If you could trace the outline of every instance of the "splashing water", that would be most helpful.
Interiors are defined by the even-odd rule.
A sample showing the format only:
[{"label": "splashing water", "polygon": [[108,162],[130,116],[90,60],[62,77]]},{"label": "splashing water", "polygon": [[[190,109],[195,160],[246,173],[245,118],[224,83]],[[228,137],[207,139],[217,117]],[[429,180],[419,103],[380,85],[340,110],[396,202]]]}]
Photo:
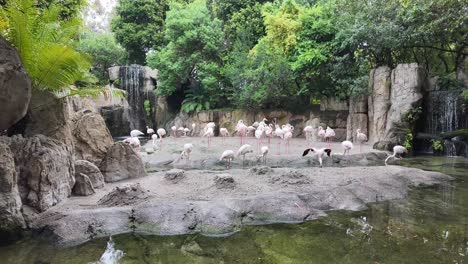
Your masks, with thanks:
[{"label": "splashing water", "polygon": [[90,263],[91,264],[118,264],[120,259],[126,254],[121,250],[116,250],[114,247],[115,243],[112,241],[112,237],[109,237],[109,241],[107,242],[107,246],[105,251],[98,262]]}]

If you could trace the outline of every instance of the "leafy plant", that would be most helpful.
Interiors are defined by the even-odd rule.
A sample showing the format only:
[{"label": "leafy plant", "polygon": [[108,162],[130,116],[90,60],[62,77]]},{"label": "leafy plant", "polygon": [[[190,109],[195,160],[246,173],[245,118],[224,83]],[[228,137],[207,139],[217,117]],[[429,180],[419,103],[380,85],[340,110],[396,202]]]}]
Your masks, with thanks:
[{"label": "leafy plant", "polygon": [[439,139],[433,139],[432,142],[432,146],[434,151],[439,152],[443,151],[443,141]]},{"label": "leafy plant", "polygon": [[464,100],[464,101],[468,102],[468,90],[463,90],[462,92],[462,96]]},{"label": "leafy plant", "polygon": [[413,109],[412,109],[407,112],[404,116],[404,120],[410,124],[414,124],[420,117],[423,111],[422,112],[422,107],[418,107]]},{"label": "leafy plant", "polygon": [[454,73],[449,73],[451,74],[446,74],[439,77],[437,81],[439,88],[440,86],[442,90],[453,90],[462,89],[464,86],[464,82],[456,78],[456,74]]},{"label": "leafy plant", "polygon": [[410,151],[413,147],[413,135],[412,133],[408,133],[405,138],[404,144],[403,144],[406,149]]},{"label": "leafy plant", "polygon": [[145,100],[144,103],[144,108],[146,113],[148,117],[151,115],[152,110],[151,105],[149,100]]},{"label": "leafy plant", "polygon": [[[69,86],[79,81],[91,84],[97,80],[88,73],[91,63],[89,56],[76,51],[72,44],[73,40],[79,33],[81,20],[77,18],[71,18],[65,21],[61,20],[61,7],[55,3],[50,4],[47,8],[43,9],[38,8],[33,0],[7,0],[5,6],[0,8],[0,20],[6,21],[6,28],[0,29],[0,34],[8,40],[18,51],[25,68],[31,78],[33,89],[46,90],[57,93],[70,94],[76,93],[79,89]],[[104,93],[101,87],[90,85],[78,93],[82,95],[87,94]]]},{"label": "leafy plant", "polygon": [[181,106],[182,111],[187,113],[194,112],[199,112],[205,110],[209,110],[211,105],[209,104],[211,103],[205,100],[206,96],[205,96],[201,94],[189,93],[186,97],[182,103],[182,108]]}]

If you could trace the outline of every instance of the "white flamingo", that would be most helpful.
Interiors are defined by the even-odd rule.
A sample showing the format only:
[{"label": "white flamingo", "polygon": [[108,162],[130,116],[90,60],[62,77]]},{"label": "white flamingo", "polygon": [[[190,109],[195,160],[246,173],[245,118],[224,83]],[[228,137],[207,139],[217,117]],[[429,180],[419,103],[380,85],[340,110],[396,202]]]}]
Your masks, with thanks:
[{"label": "white flamingo", "polygon": [[192,127],[191,136],[193,136],[195,132],[196,124],[194,123],[192,123]]},{"label": "white flamingo", "polygon": [[286,154],[289,154],[290,142],[290,141],[292,137],[292,131],[288,131],[284,134],[283,139],[285,142]]},{"label": "white flamingo", "polygon": [[[255,131],[256,131],[256,127],[252,126],[248,126],[247,129],[246,136],[248,136],[252,133],[253,136],[255,136],[254,130]],[[257,126],[258,128],[258,125]]]},{"label": "white flamingo", "polygon": [[152,143],[153,149],[156,148],[156,141],[158,137],[157,134],[153,134],[151,137],[152,139]]},{"label": "white flamingo", "polygon": [[325,139],[327,140],[329,148],[330,146],[331,148],[331,143],[333,140],[333,139],[336,135],[333,129],[331,129],[328,125],[325,132]]},{"label": "white flamingo", "polygon": [[322,126],[319,126],[318,129],[318,134],[317,132],[318,137],[322,140],[320,141],[324,141],[325,137],[325,133],[326,133]]},{"label": "white flamingo", "polygon": [[263,163],[266,164],[266,161],[267,155],[269,151],[269,150],[268,146],[262,146],[261,149],[261,155],[263,156],[261,156],[263,160]]},{"label": "white flamingo", "polygon": [[271,137],[273,136],[273,124],[269,124],[265,129],[265,136],[267,137],[268,141],[268,145],[270,146]]},{"label": "white flamingo", "polygon": [[237,157],[241,155],[243,156],[243,164],[244,166],[245,156],[249,153],[253,153],[253,151],[251,145],[247,144],[243,144],[245,145],[242,145],[239,149],[236,154]]},{"label": "white flamingo", "polygon": [[144,133],[138,130],[133,130],[130,132],[130,136],[132,137],[136,137],[144,135]]},{"label": "white flamingo", "polygon": [[147,130],[147,134],[150,139],[155,132],[152,128],[150,128],[147,126],[146,125]]},{"label": "white flamingo", "polygon": [[184,133],[184,127],[179,127],[177,130],[177,132],[180,134],[178,135],[183,135]]},{"label": "white flamingo", "polygon": [[319,148],[321,149],[313,148],[309,148],[305,150],[304,151],[302,155],[302,156],[306,156],[309,152],[311,152],[318,158],[320,166],[321,169],[322,167],[322,160],[325,155],[325,154],[330,157],[331,153],[331,149],[327,148]]},{"label": "white flamingo", "polygon": [[207,137],[208,144],[208,148],[210,148],[211,143],[211,139],[214,135],[214,131],[212,127],[208,127],[206,131],[203,135],[203,137]]},{"label": "white flamingo", "polygon": [[388,165],[387,162],[390,158],[393,158],[398,160],[402,159],[401,155],[408,152],[408,150],[404,147],[400,145],[397,145],[393,147],[393,154],[389,156],[385,159],[385,165]]},{"label": "white flamingo", "polygon": [[190,133],[190,129],[188,128],[184,128],[184,132],[183,130],[184,134],[184,137],[188,137],[186,136]]},{"label": "white flamingo", "polygon": [[123,140],[123,142],[128,144],[134,148],[137,149],[140,147],[140,139],[139,141],[138,137],[130,137]]},{"label": "white flamingo", "polygon": [[247,130],[247,126],[245,125],[243,120],[239,120],[236,126],[236,131],[239,134],[240,138],[240,143],[242,146],[243,142],[243,138],[246,134]]},{"label": "white flamingo", "polygon": [[312,136],[313,130],[314,130],[312,126],[307,126],[303,129],[305,136],[305,137],[308,142],[311,138],[311,134]]},{"label": "white flamingo", "polygon": [[223,161],[224,159],[226,168],[230,168],[232,160],[234,160],[235,156],[235,155],[234,151],[230,150],[225,150],[222,154],[219,160],[222,161]]},{"label": "white flamingo", "polygon": [[160,145],[161,149],[162,147],[162,140],[163,136],[167,135],[166,134],[166,130],[164,128],[160,128],[156,131],[159,137]]},{"label": "white flamingo", "polygon": [[255,131],[255,136],[257,139],[257,151],[259,150],[260,146],[261,142],[262,144],[262,140],[264,133],[264,127],[262,126],[258,126],[258,127]]},{"label": "white flamingo", "polygon": [[363,142],[367,141],[368,140],[366,134],[363,133],[362,134],[360,129],[357,129],[357,133],[356,138],[360,145],[360,152],[362,152],[362,146]]},{"label": "white flamingo", "polygon": [[186,159],[186,163],[188,163],[190,160],[190,155],[193,149],[193,144],[191,143],[187,143],[183,145],[183,150],[180,155],[178,159],[176,160],[179,161],[181,159]]},{"label": "white flamingo", "polygon": [[346,156],[344,155],[349,155],[350,151],[354,146],[352,142],[347,140],[342,142],[342,146],[344,150],[344,151],[343,155]]},{"label": "white flamingo", "polygon": [[282,139],[283,141],[284,134],[283,130],[278,126],[280,125],[276,125],[276,128],[274,132],[274,135],[278,137],[278,156],[280,153],[280,149]]},{"label": "white flamingo", "polygon": [[175,138],[177,137],[177,127],[176,126],[172,126],[171,129],[172,133]]},{"label": "white flamingo", "polygon": [[228,129],[223,127],[224,128],[220,128],[220,134],[222,137],[223,144],[225,141],[225,137],[229,137],[230,135]]}]

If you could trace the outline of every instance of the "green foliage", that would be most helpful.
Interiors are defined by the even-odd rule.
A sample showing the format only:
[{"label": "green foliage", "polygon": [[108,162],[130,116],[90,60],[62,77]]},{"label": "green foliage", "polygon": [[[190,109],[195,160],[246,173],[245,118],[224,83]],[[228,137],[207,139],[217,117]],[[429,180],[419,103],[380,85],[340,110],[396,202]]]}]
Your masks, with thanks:
[{"label": "green foliage", "polygon": [[437,85],[443,90],[455,90],[464,88],[464,83],[463,81],[456,78],[456,74],[454,73],[449,73],[451,74],[446,74],[439,77],[437,81]]},{"label": "green foliage", "polygon": [[108,33],[101,33],[87,32],[81,36],[80,40],[77,44],[76,47],[78,51],[85,53],[91,56],[93,60],[93,66],[92,70],[93,74],[97,76],[100,84],[105,84],[108,82],[107,69],[112,66],[125,64],[127,57],[127,53],[116,41],[113,35]]},{"label": "green foliage", "polygon": [[432,146],[434,151],[437,152],[441,152],[443,151],[443,147],[444,145],[442,140],[440,139],[435,139],[433,140],[432,141]]},{"label": "green foliage", "polygon": [[408,133],[405,138],[405,140],[403,144],[404,147],[409,151],[411,151],[413,147],[413,135],[412,133]]},{"label": "green foliage", "polygon": [[409,110],[404,116],[403,120],[409,123],[410,124],[415,124],[420,117],[422,113],[423,112],[422,107],[417,107],[417,108]]},{"label": "green foliage", "polygon": [[46,9],[50,7],[51,5],[55,5],[59,7],[60,11],[59,15],[61,20],[67,20],[78,17],[79,16],[79,12],[83,9],[86,3],[86,0],[37,0],[37,6],[41,9]]},{"label": "green foliage", "polygon": [[463,97],[465,102],[468,102],[468,90],[463,90],[462,93],[462,97]]},{"label": "green foliage", "polygon": [[188,95],[192,94],[202,95],[205,97],[198,99],[189,99],[197,101],[203,100],[203,107],[207,101],[211,107],[218,103],[224,95],[222,80],[222,62],[223,34],[220,20],[212,18],[204,0],[197,0],[189,4],[173,3],[166,15],[164,36],[167,43],[163,48],[154,52],[148,56],[148,65],[152,67],[160,70],[160,82],[158,88],[158,93],[162,95],[171,95],[177,90],[189,91]]},{"label": "green foliage", "polygon": [[120,0],[119,5],[116,9],[117,16],[112,22],[112,29],[118,42],[128,51],[130,63],[144,64],[147,52],[154,47],[162,45],[163,43],[164,22],[166,13],[168,9],[168,0]]},{"label": "green foliage", "polygon": [[79,19],[72,19],[65,21],[60,20],[60,7],[52,3],[47,9],[39,10],[34,4],[34,0],[8,0],[6,6],[1,9],[0,14],[0,19],[7,22],[7,29],[2,31],[2,35],[18,50],[23,64],[31,78],[34,88],[53,91],[57,91],[74,83],[80,80],[89,79],[88,69],[91,65],[89,58],[83,54],[75,50],[72,45],[72,39],[77,36],[81,23]]},{"label": "green foliage", "polygon": [[145,100],[144,103],[144,108],[146,113],[148,117],[151,115],[152,110],[151,105],[149,100]]},{"label": "green foliage", "polygon": [[206,100],[205,96],[202,94],[197,94],[196,92],[192,91],[187,94],[186,97],[182,103],[181,111],[188,113],[193,112],[199,112],[205,110],[209,110],[211,105],[210,106],[210,102]]}]

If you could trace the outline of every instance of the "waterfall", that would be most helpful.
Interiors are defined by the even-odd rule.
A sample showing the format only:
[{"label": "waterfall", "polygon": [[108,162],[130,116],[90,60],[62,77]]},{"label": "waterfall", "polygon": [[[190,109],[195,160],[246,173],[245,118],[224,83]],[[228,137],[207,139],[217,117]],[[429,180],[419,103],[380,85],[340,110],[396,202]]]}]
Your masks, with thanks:
[{"label": "waterfall", "polygon": [[139,65],[132,65],[130,66],[124,66],[120,67],[120,76],[121,88],[125,90],[127,94],[127,100],[130,108],[129,113],[130,129],[138,129],[144,131],[146,125],[145,118],[146,114],[144,110],[144,96],[145,94],[143,84],[143,67]]},{"label": "waterfall", "polygon": [[120,259],[126,254],[124,252],[120,250],[116,250],[114,246],[115,246],[114,241],[113,243],[112,237],[109,237],[109,241],[107,242],[107,246],[105,251],[98,262],[94,262],[89,264],[118,264]]},{"label": "waterfall", "polygon": [[463,112],[463,100],[461,96],[461,90],[453,90],[451,91],[433,91],[428,94],[425,104],[426,121],[425,132],[435,135],[437,134],[451,132],[457,129],[464,128],[468,128],[468,119]]}]

